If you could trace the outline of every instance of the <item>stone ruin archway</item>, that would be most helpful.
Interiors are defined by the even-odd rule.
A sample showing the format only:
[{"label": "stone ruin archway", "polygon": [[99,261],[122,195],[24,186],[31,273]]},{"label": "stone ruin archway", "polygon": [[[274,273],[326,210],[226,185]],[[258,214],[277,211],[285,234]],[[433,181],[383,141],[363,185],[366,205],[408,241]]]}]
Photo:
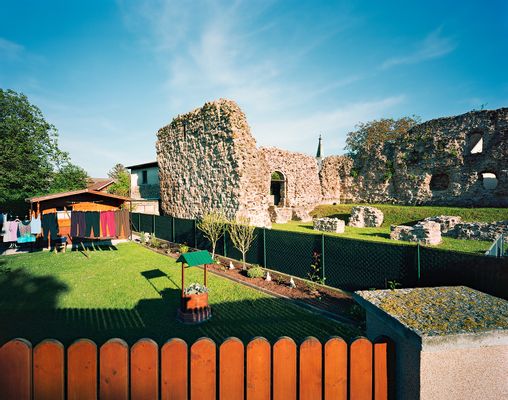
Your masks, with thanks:
[{"label": "stone ruin archway", "polygon": [[270,194],[272,198],[274,206],[279,207],[284,207],[286,202],[287,181],[285,176],[282,172],[278,171],[274,171],[271,175],[270,188]]}]

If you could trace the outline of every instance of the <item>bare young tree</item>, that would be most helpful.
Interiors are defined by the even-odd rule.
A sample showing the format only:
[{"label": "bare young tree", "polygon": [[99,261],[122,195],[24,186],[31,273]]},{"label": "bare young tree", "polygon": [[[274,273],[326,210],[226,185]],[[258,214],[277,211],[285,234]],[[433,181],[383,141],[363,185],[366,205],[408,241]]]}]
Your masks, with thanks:
[{"label": "bare young tree", "polygon": [[197,228],[202,231],[205,237],[211,242],[212,248],[212,257],[214,260],[216,246],[218,241],[224,234],[228,223],[227,219],[222,211],[212,211],[212,212],[205,214],[201,220],[197,224]]},{"label": "bare young tree", "polygon": [[243,266],[243,270],[247,269],[246,268],[246,254],[251,246],[255,238],[254,232],[255,228],[254,226],[250,226],[250,222],[248,218],[241,217],[236,220],[230,223],[229,232],[232,241],[235,248],[237,248],[242,254]]}]

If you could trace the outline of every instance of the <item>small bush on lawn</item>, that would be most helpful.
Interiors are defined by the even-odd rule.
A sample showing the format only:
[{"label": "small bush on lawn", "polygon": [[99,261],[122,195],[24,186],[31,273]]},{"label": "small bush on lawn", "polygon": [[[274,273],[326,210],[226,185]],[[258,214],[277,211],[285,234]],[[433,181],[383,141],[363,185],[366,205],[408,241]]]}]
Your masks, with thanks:
[{"label": "small bush on lawn", "polygon": [[158,240],[154,233],[150,239],[150,243],[149,243],[151,247],[155,248],[159,248],[161,245],[161,243],[159,239]]},{"label": "small bush on lawn", "polygon": [[250,278],[263,278],[264,276],[264,271],[262,267],[258,266],[253,266],[247,270],[247,276]]}]

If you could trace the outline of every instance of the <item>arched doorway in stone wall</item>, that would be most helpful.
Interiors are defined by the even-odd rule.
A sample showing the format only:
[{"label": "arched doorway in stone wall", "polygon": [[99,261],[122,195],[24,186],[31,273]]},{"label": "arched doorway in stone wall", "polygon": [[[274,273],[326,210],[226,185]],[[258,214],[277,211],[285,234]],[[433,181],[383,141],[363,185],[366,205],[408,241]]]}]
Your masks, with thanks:
[{"label": "arched doorway in stone wall", "polygon": [[273,204],[274,206],[283,207],[285,206],[285,201],[286,197],[285,193],[287,184],[286,179],[283,173],[279,171],[274,171],[271,175],[270,192],[271,197],[272,195]]}]

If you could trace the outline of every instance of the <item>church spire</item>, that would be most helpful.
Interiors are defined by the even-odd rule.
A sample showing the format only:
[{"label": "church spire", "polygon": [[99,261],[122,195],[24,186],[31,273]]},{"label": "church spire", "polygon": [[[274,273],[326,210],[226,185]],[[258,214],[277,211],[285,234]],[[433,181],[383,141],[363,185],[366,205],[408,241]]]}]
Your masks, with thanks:
[{"label": "church spire", "polygon": [[319,139],[317,151],[316,158],[321,159],[322,157],[322,136],[320,133],[319,138]]},{"label": "church spire", "polygon": [[322,148],[322,136],[320,133],[319,138],[318,147],[317,149],[316,158],[318,165],[319,168],[321,168],[322,158],[323,153]]}]

